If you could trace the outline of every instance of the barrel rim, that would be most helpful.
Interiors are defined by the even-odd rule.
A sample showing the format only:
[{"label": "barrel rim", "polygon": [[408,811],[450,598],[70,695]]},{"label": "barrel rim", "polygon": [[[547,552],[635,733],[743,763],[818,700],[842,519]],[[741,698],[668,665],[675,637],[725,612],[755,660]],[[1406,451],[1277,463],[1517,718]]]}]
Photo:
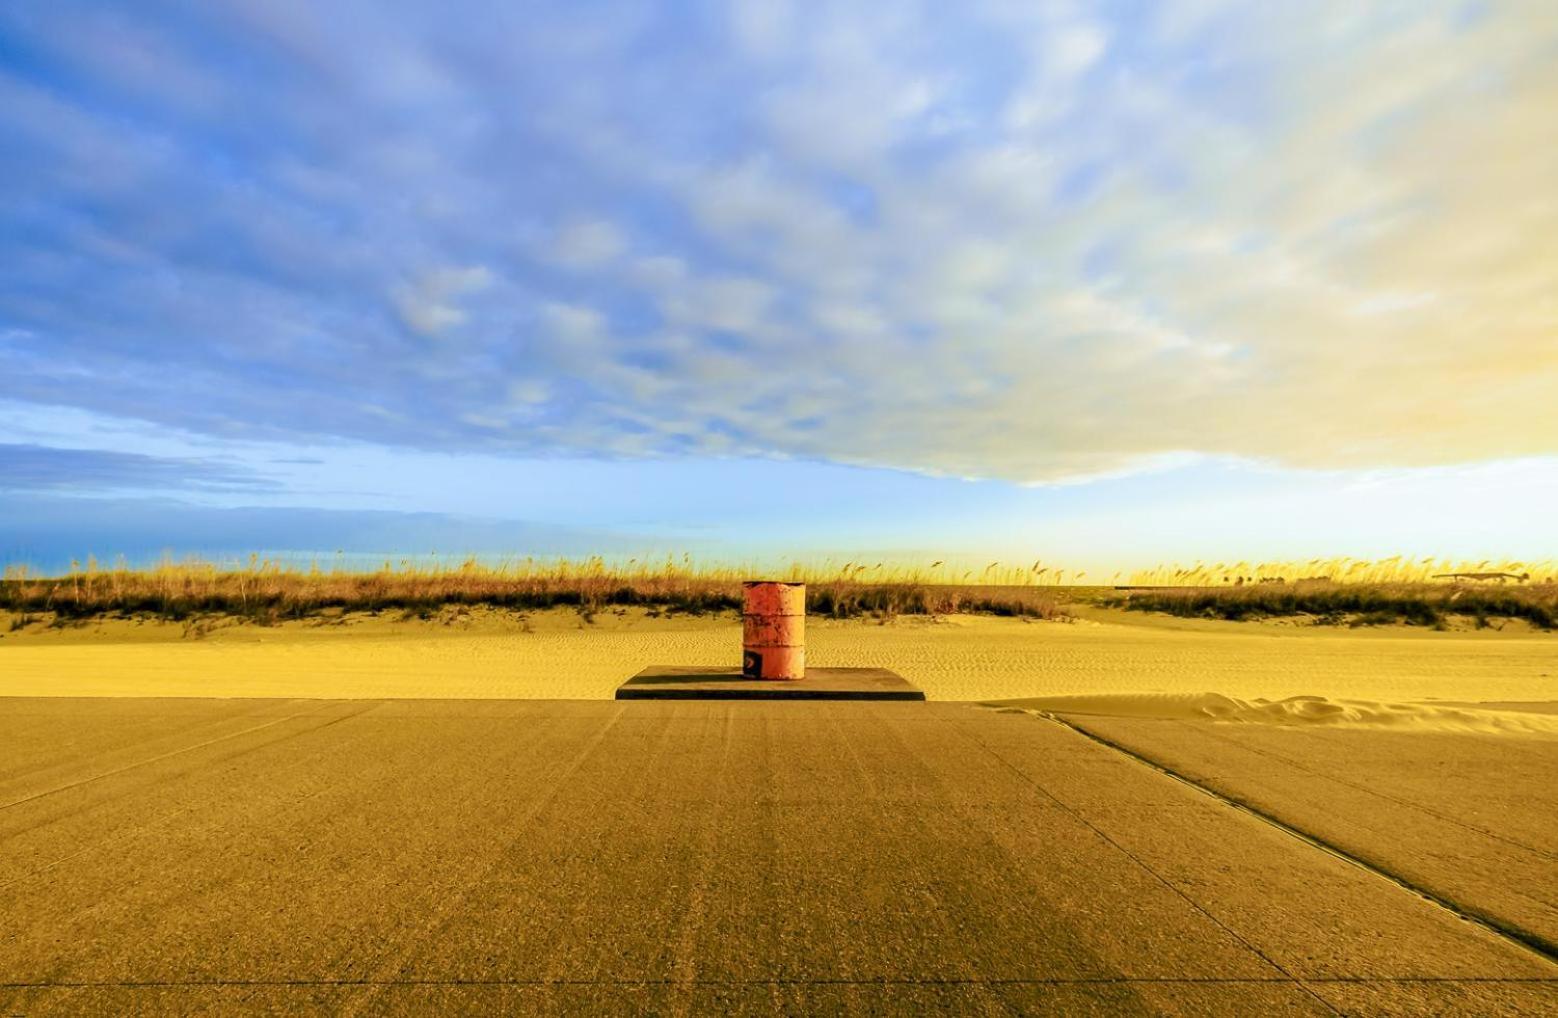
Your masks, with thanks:
[{"label": "barrel rim", "polygon": [[762,580],[744,580],[742,582],[744,587],[764,585],[790,586],[792,587],[805,586],[805,581]]}]

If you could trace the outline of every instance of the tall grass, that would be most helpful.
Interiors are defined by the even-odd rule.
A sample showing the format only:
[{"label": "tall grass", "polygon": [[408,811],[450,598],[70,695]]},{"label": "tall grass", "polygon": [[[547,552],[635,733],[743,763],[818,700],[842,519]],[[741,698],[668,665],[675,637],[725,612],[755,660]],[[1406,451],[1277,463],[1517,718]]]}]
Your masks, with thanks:
[{"label": "tall grass", "polygon": [[1558,563],[1547,561],[1455,561],[1443,558],[1394,556],[1386,559],[1318,558],[1305,561],[1223,562],[1162,566],[1133,573],[1130,585],[1102,599],[1103,603],[1176,615],[1239,620],[1262,617],[1307,615],[1323,622],[1344,622],[1352,625],[1403,622],[1442,628],[1451,616],[1466,616],[1485,626],[1489,618],[1519,618],[1545,629],[1558,627]]},{"label": "tall grass", "polygon": [[1457,578],[1482,577],[1477,582],[1558,583],[1558,561],[1458,561],[1430,556],[1417,559],[1401,555],[1372,560],[1344,557],[1303,560],[1252,562],[1248,561],[1162,565],[1130,574],[1129,585],[1161,587],[1168,586],[1206,587],[1327,581],[1338,584],[1384,584],[1454,582]]},{"label": "tall grass", "polygon": [[1036,562],[1026,565],[933,562],[925,566],[886,562],[806,562],[702,566],[686,555],[661,559],[400,559],[371,570],[251,557],[242,562],[167,558],[147,568],[131,569],[122,560],[107,569],[90,557],[62,575],[39,575],[21,566],[8,567],[0,580],[0,609],[24,619],[44,612],[60,623],[112,614],[148,616],[177,621],[215,614],[263,623],[311,617],[325,612],[402,610],[426,614],[446,606],[481,605],[517,610],[572,606],[587,614],[611,606],[639,605],[667,612],[700,613],[740,609],[743,578],[795,579],[808,583],[808,612],[838,617],[980,613],[1039,618],[1065,618],[1067,602],[1094,601],[1136,609],[1229,619],[1304,614],[1331,621],[1401,621],[1440,626],[1449,615],[1522,618],[1547,629],[1558,625],[1558,566],[1550,562],[1452,562],[1441,559],[1314,559],[1306,562],[1226,563],[1162,566],[1130,574],[1131,585],[1087,587],[1088,574]]},{"label": "tall grass", "polygon": [[176,622],[204,615],[235,616],[262,623],[311,617],[332,609],[355,611],[409,610],[422,613],[451,605],[482,605],[521,610],[571,606],[590,613],[609,606],[640,605],[671,612],[701,613],[741,608],[741,580],[757,576],[807,582],[809,612],[840,617],[977,612],[1054,619],[1066,614],[1055,596],[1031,587],[1000,583],[1020,575],[993,562],[975,584],[947,582],[943,562],[923,570],[883,563],[795,564],[775,570],[749,566],[697,567],[689,557],[609,562],[599,556],[582,560],[528,558],[486,562],[471,557],[457,562],[400,560],[370,571],[295,565],[253,555],[245,564],[166,559],[151,568],[132,570],[122,563],[105,570],[92,558],[63,575],[37,576],[22,567],[9,567],[0,581],[0,609],[19,614],[48,613],[61,622],[107,615],[146,615]]},{"label": "tall grass", "polygon": [[1312,616],[1321,622],[1357,624],[1406,623],[1443,628],[1450,616],[1464,616],[1486,626],[1490,618],[1517,618],[1549,631],[1558,625],[1558,582],[1499,584],[1484,581],[1339,583],[1328,579],[1307,581],[1196,588],[1173,587],[1127,590],[1105,601],[1131,609],[1164,612],[1180,616],[1239,620],[1275,616]]}]

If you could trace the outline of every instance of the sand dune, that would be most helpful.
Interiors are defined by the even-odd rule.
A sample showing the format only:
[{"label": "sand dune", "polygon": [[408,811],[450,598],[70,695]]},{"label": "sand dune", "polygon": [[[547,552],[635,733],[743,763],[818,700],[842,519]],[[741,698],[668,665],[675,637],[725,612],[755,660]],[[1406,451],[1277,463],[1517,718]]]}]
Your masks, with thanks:
[{"label": "sand dune", "polygon": [[1502,734],[1558,737],[1558,714],[1537,713],[1530,710],[1500,710],[1479,706],[1389,702],[1302,695],[1273,700],[1263,698],[1241,699],[1213,692],[1196,693],[1156,693],[1037,697],[998,702],[989,705],[1046,713],[1167,720],[1201,720],[1223,723],[1310,727],[1370,728],[1447,733]]},{"label": "sand dune", "polygon": [[[619,682],[650,664],[733,665],[739,661],[741,626],[738,616],[652,617],[639,610],[599,614],[592,623],[567,610],[516,615],[479,610],[443,621],[402,620],[389,615],[263,627],[233,624],[196,637],[180,625],[116,621],[76,628],[9,632],[0,617],[0,695],[97,696],[607,698]],[[808,624],[808,659],[815,666],[887,666],[922,687],[931,699],[969,701],[1100,694],[1196,694],[1209,689],[1246,700],[1312,695],[1403,703],[1434,699],[1462,701],[1550,701],[1558,668],[1558,636],[1271,628],[1229,621],[1176,628],[1148,616],[1119,614],[1116,619],[1066,624],[977,616],[890,621],[812,619]]]}]

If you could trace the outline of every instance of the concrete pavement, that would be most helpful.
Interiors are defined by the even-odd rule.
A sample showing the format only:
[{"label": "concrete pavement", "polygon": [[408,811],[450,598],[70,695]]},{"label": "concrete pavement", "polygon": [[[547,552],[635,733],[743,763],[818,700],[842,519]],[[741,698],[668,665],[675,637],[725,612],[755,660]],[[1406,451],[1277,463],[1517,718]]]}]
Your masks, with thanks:
[{"label": "concrete pavement", "polygon": [[1558,740],[1496,735],[1310,727],[1305,728],[1072,715],[1066,721],[1080,729],[1339,848],[1554,955],[1558,955]]},{"label": "concrete pavement", "polygon": [[1558,1007],[1558,964],[1048,720],[945,703],[5,699],[0,716],[0,1014],[248,1011],[378,1013],[425,1011],[740,1013],[964,1011],[978,1013],[1398,1013],[1415,1009],[1531,1013]]}]

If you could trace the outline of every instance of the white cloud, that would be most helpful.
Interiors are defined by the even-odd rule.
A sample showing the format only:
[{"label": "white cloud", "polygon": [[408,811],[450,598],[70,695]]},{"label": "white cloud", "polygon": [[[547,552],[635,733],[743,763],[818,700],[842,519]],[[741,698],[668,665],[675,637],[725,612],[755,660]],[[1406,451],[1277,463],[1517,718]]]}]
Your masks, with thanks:
[{"label": "white cloud", "polygon": [[[807,149],[783,117],[771,124],[776,145],[872,181],[876,215],[861,222],[775,164],[754,161],[687,182],[688,204],[711,237],[761,264],[808,308],[808,323],[787,322],[777,348],[804,356],[749,355],[758,391],[822,393],[819,377],[841,380],[836,397],[809,398],[812,431],[750,421],[761,446],[936,471],[1046,480],[1130,470],[1187,451],[1316,465],[1421,464],[1553,451],[1558,429],[1558,358],[1550,293],[1558,291],[1558,265],[1538,251],[1558,227],[1558,210],[1543,179],[1558,179],[1558,146],[1538,145],[1540,110],[1558,79],[1535,39],[1520,41],[1518,16],[1463,28],[1429,10],[1390,22],[1244,10],[1189,15],[1172,30],[1217,39],[1185,65],[1111,67],[1109,30],[1062,18],[1032,27],[1041,115],[1010,117],[1007,129],[914,163],[892,154],[889,107],[858,113],[850,93],[819,111],[830,80],[821,70],[784,96],[816,137],[848,136],[845,147]],[[1250,93],[1184,88],[1185,74],[1239,60]],[[1270,106],[1258,117],[1239,109],[1248,98]],[[678,395],[679,408],[704,402],[695,390]],[[1500,153],[1492,160],[1461,158],[1464,151]],[[1250,53],[1217,51],[1252,39]]]},{"label": "white cloud", "polygon": [[750,160],[735,166],[714,168],[681,181],[678,196],[686,203],[696,221],[729,251],[760,261],[778,282],[839,289],[862,289],[883,267],[877,239],[850,222],[847,216],[825,198],[780,174],[766,160]]},{"label": "white cloud", "polygon": [[1081,73],[1095,64],[1102,55],[1108,43],[1108,34],[1098,25],[1083,22],[1079,22],[1058,27],[1045,41],[1044,48],[1046,69],[1055,76],[1068,78]]},{"label": "white cloud", "polygon": [[607,329],[605,318],[601,313],[592,308],[559,302],[550,302],[542,306],[543,321],[549,335],[569,344],[584,345],[596,343],[606,335]]},{"label": "white cloud", "polygon": [[937,111],[944,84],[940,73],[906,61],[902,52],[921,45],[920,27],[897,10],[847,6],[810,12],[810,27],[789,55],[803,70],[766,90],[760,106],[775,145],[790,161],[873,178],[881,168],[877,162]]},{"label": "white cloud", "polygon": [[636,260],[629,273],[629,278],[639,285],[662,292],[681,283],[687,277],[687,266],[679,259],[666,256],[648,256]]},{"label": "white cloud", "polygon": [[794,25],[794,9],[790,0],[736,0],[728,6],[731,30],[737,43],[745,52],[761,57],[773,56],[783,52],[790,40]]},{"label": "white cloud", "polygon": [[557,261],[567,266],[578,269],[598,268],[617,259],[626,249],[626,242],[620,231],[610,223],[602,220],[580,220],[568,224],[556,233],[550,250],[551,256]]},{"label": "white cloud", "polygon": [[394,296],[396,310],[408,328],[429,338],[438,338],[467,320],[467,313],[455,303],[455,297],[485,289],[493,280],[492,273],[485,267],[479,265],[466,267],[446,267],[426,272],[414,284],[399,288]]},{"label": "white cloud", "polygon": [[508,388],[508,395],[511,402],[524,406],[532,406],[545,403],[551,398],[551,386],[544,380],[531,378],[518,381],[511,384]]},{"label": "white cloud", "polygon": [[663,298],[662,305],[668,323],[674,327],[693,327],[752,335],[761,334],[764,330],[766,312],[774,297],[774,288],[755,279],[736,277],[716,277],[696,280],[674,289]]},{"label": "white cloud", "polygon": [[876,309],[863,303],[825,300],[812,308],[812,317],[819,326],[830,334],[842,337],[865,339],[879,337],[888,330],[889,324],[884,316]]},{"label": "white cloud", "polygon": [[[218,433],[296,429],[319,435],[582,453],[740,451],[1040,482],[1132,469],[1179,451],[1324,467],[1426,464],[1558,452],[1558,237],[1555,21],[1543,3],[1259,4],[1172,0],[1143,18],[1069,0],[888,3],[748,4],[732,12],[622,2],[592,18],[494,10],[483,21],[250,3],[226,46],[264,38],[264,59],[215,60],[195,24],[151,28],[121,45],[41,15],[0,20],[26,42],[117,79],[154,76],[164,53],[181,65],[128,97],[149,115],[130,118],[72,79],[29,82],[24,68],[0,76],[0,106],[32,242],[5,250],[7,384],[31,399],[109,406]],[[264,100],[253,136],[169,95],[199,80]],[[544,422],[472,439],[465,426],[545,403]],[[384,296],[410,332],[460,342],[409,346],[382,334]],[[277,413],[278,368],[308,397]],[[350,383],[364,390],[351,402],[314,399]]]},{"label": "white cloud", "polygon": [[1432,304],[1436,299],[1436,294],[1430,292],[1418,293],[1393,293],[1387,292],[1373,295],[1361,300],[1353,306],[1353,313],[1363,315],[1387,314],[1416,309]]}]

